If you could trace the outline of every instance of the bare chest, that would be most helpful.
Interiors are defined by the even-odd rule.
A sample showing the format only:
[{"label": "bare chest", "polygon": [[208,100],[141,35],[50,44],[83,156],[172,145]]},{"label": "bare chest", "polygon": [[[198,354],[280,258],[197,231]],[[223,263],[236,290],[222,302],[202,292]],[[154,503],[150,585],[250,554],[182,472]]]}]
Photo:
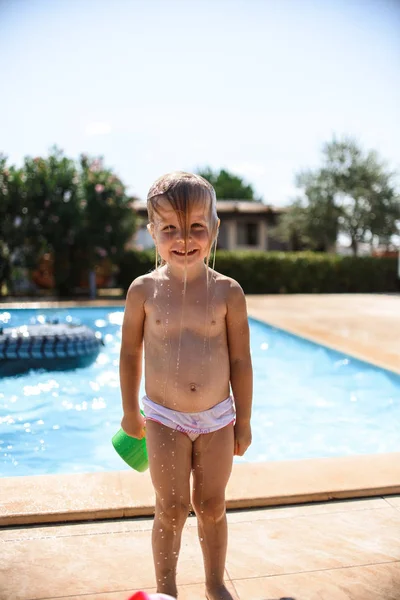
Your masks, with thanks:
[{"label": "bare chest", "polygon": [[215,336],[225,329],[226,304],[223,299],[210,294],[178,293],[171,293],[163,290],[145,303],[146,318],[145,327],[148,333],[161,336],[168,332],[170,336],[177,332],[185,331],[201,335]]}]

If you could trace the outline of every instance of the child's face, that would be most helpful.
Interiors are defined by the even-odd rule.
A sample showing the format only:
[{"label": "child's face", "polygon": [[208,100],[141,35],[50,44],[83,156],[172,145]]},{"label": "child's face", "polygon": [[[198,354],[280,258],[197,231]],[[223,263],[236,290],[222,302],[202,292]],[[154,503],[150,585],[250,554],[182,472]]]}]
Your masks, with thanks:
[{"label": "child's face", "polygon": [[207,257],[210,247],[209,220],[207,206],[199,206],[193,208],[188,224],[188,234],[186,252],[185,256],[185,241],[184,232],[176,213],[167,201],[161,201],[158,210],[154,223],[150,225],[150,231],[155,242],[159,253],[163,260],[169,264],[184,269],[185,267],[190,268],[194,265],[202,261]]}]

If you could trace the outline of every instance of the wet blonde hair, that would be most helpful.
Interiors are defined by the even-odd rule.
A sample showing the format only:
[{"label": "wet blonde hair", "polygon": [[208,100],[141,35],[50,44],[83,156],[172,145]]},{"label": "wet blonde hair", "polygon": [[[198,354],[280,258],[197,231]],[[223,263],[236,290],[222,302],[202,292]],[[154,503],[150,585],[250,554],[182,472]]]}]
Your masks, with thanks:
[{"label": "wet blonde hair", "polygon": [[[150,224],[154,226],[155,215],[159,215],[160,201],[167,200],[177,216],[180,225],[184,233],[186,252],[189,231],[190,217],[195,206],[205,207],[208,218],[208,227],[210,240],[206,264],[209,265],[211,255],[213,250],[213,268],[215,261],[215,254],[218,232],[218,217],[216,209],[216,195],[213,186],[205,179],[199,175],[179,171],[175,171],[159,177],[150,188],[147,198],[147,210]],[[159,265],[158,251],[156,245],[156,270]]]}]

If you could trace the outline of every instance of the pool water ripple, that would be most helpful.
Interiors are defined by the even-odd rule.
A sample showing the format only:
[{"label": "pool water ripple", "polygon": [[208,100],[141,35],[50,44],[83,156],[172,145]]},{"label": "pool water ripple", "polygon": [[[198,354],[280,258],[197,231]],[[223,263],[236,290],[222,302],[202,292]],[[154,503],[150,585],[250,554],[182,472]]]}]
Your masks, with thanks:
[{"label": "pool water ripple", "polygon": [[[400,451],[400,376],[386,371],[250,319],[252,356],[254,372],[253,443],[243,458],[234,458],[238,462],[274,461],[305,458]],[[112,448],[110,439],[120,426],[121,413],[118,368],[123,310],[119,307],[36,310],[23,309],[0,312],[0,322],[12,326],[53,319],[85,324],[102,333],[105,344],[95,363],[88,368],[67,372],[33,372],[16,377],[0,379],[0,475],[5,476],[102,471],[128,469]]]}]

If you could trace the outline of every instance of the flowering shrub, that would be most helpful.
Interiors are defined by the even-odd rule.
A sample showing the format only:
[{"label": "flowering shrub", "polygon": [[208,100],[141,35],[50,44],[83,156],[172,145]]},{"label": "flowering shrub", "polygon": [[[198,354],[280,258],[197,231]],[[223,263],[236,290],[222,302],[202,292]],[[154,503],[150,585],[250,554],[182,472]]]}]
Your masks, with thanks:
[{"label": "flowering shrub", "polygon": [[49,251],[54,259],[55,286],[60,294],[71,294],[74,288],[82,279],[82,270],[93,270],[98,262],[108,257],[115,263],[123,254],[125,245],[135,231],[135,215],[123,183],[112,171],[104,167],[102,158],[91,159],[83,154],[78,162],[64,156],[61,150],[54,148],[47,158],[37,157],[26,157],[22,168],[8,167],[5,157],[0,156],[0,289],[3,282],[10,283],[12,266],[17,259],[22,266],[37,267],[41,255]]}]

